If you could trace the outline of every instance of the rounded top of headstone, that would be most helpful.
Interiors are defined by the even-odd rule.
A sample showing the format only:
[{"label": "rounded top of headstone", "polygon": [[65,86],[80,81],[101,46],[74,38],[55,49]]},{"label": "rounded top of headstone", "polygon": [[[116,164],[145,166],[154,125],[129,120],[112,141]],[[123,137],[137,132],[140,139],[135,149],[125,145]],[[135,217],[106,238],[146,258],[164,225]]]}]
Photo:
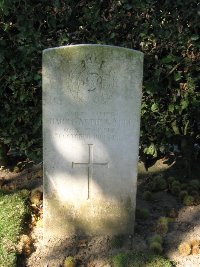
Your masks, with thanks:
[{"label": "rounded top of headstone", "polygon": [[131,53],[135,53],[143,57],[144,53],[140,51],[128,48],[116,46],[110,45],[91,44],[77,44],[75,45],[69,45],[56,47],[50,48],[43,50],[43,54],[44,53],[54,50],[67,49],[83,47],[88,48],[104,48],[111,49],[115,50],[116,49],[126,52]]}]

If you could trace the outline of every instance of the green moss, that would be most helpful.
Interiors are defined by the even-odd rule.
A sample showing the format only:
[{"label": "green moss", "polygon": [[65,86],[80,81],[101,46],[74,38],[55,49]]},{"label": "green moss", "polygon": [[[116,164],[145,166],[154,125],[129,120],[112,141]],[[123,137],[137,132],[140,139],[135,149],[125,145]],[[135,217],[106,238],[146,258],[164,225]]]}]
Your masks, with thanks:
[{"label": "green moss", "polygon": [[149,243],[151,243],[156,242],[162,244],[163,243],[163,239],[161,235],[156,234],[154,235],[149,239]]},{"label": "green moss", "polygon": [[145,188],[147,191],[156,191],[156,183],[152,181],[150,181]]},{"label": "green moss", "polygon": [[[167,259],[159,255],[153,253],[147,252],[132,252],[128,253],[120,253],[116,255],[114,255],[111,259],[112,267],[173,267],[173,264]],[[121,259],[123,258],[124,260]]]},{"label": "green moss", "polygon": [[167,178],[168,185],[169,183],[170,185],[175,181],[175,177],[171,176]]},{"label": "green moss", "polygon": [[182,201],[187,195],[188,197],[188,192],[186,190],[182,190],[181,192],[180,190],[179,197]]},{"label": "green moss", "polygon": [[23,221],[27,213],[26,203],[27,197],[21,195],[21,193],[7,194],[3,194],[1,191],[0,196],[0,252],[0,266],[7,267],[15,267],[17,258],[16,245],[20,234],[22,230]]},{"label": "green moss", "polygon": [[24,190],[19,191],[19,193],[23,199],[24,198],[27,199],[29,197],[30,193],[30,191],[26,189],[22,189]]},{"label": "green moss", "polygon": [[64,261],[64,263],[63,267],[75,267],[76,266],[75,259],[71,256],[70,256],[66,257],[66,259]]},{"label": "green moss", "polygon": [[120,253],[119,253],[116,255],[112,257],[112,261],[113,267],[126,267],[126,266],[128,267],[128,263],[129,257],[128,253],[122,252]]},{"label": "green moss", "polygon": [[162,224],[163,224],[167,225],[169,222],[169,218],[167,217],[160,217],[159,219],[159,223]]},{"label": "green moss", "polygon": [[151,242],[149,246],[150,250],[154,252],[155,253],[161,254],[163,250],[161,243],[159,242],[153,241],[155,242]]},{"label": "green moss", "polygon": [[191,252],[191,247],[189,243],[185,242],[181,243],[178,247],[178,249],[179,253],[183,256],[186,256],[190,254]]},{"label": "green moss", "polygon": [[183,201],[183,204],[187,206],[192,206],[194,203],[194,197],[190,195],[189,195],[185,197]]},{"label": "green moss", "polygon": [[145,191],[142,196],[143,199],[147,201],[151,201],[153,199],[153,195],[152,194],[150,191]]},{"label": "green moss", "polygon": [[168,229],[169,218],[165,217],[160,217],[158,221],[158,223],[155,230],[157,231],[155,232],[161,235],[165,235],[167,233]]},{"label": "green moss", "polygon": [[172,185],[171,192],[173,195],[178,196],[181,190],[180,185]]},{"label": "green moss", "polygon": [[188,184],[186,183],[182,183],[181,186],[181,190],[187,190]]},{"label": "green moss", "polygon": [[155,187],[157,191],[164,190],[167,188],[167,183],[165,179],[161,176],[155,176],[153,179],[154,184],[155,182]]},{"label": "green moss", "polygon": [[199,192],[197,190],[193,190],[192,192],[191,190],[191,194],[190,192],[191,196],[193,196],[194,198],[198,198],[199,196]]},{"label": "green moss", "polygon": [[174,180],[172,183],[172,187],[177,186],[179,186],[179,188],[181,184],[180,183],[178,180]]},{"label": "green moss", "polygon": [[199,190],[200,188],[200,181],[196,179],[194,179],[190,181],[189,184],[192,188],[194,190]]},{"label": "green moss", "polygon": [[141,209],[136,209],[136,218],[143,220],[147,220],[149,218],[150,214],[149,210],[145,208]]},{"label": "green moss", "polygon": [[114,248],[121,248],[122,247],[125,240],[125,236],[123,235],[116,235],[112,237],[111,242],[111,246]]}]

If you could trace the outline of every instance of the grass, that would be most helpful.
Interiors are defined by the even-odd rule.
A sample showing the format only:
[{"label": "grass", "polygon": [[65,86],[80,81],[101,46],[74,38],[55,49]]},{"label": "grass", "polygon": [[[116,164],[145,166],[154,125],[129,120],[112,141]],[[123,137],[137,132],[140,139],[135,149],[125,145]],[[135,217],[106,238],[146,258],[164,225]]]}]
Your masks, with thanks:
[{"label": "grass", "polygon": [[16,247],[19,236],[21,232],[24,219],[27,214],[27,210],[26,203],[28,196],[20,192],[16,193],[12,193],[6,194],[0,191],[0,267],[16,267],[17,255]]},{"label": "grass", "polygon": [[111,261],[113,267],[173,267],[174,265],[167,259],[162,256],[156,254],[148,253],[136,252],[138,253],[131,253],[121,252],[113,256],[112,257]]}]

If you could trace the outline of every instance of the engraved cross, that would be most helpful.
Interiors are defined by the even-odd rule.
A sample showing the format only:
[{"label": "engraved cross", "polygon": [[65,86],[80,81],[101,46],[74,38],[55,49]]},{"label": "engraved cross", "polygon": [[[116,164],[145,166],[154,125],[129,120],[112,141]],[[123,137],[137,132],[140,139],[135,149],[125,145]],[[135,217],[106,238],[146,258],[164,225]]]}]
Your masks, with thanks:
[{"label": "engraved cross", "polygon": [[85,167],[86,165],[88,172],[88,195],[87,199],[90,199],[90,192],[91,188],[90,187],[91,181],[93,177],[93,171],[94,165],[97,165],[104,166],[108,167],[108,162],[100,163],[94,162],[93,155],[93,144],[88,144],[89,148],[89,157],[88,162],[84,163],[78,163],[72,162],[72,168],[79,167]]}]

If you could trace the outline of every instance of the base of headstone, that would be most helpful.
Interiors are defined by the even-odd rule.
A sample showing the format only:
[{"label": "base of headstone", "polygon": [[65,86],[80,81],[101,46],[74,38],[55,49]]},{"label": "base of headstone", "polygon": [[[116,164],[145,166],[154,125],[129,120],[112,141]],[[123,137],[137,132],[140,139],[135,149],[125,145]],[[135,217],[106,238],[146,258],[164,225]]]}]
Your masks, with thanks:
[{"label": "base of headstone", "polygon": [[[50,196],[46,202],[45,207],[48,212],[47,212],[46,216],[45,233],[48,237],[53,236],[60,237],[62,238],[64,232],[68,236],[76,235],[85,236],[85,235],[90,236],[106,235],[127,234],[127,232],[132,235],[134,232],[134,204],[129,197],[123,200],[122,198],[120,202],[113,200],[87,200],[78,205],[73,204],[68,202],[60,202],[56,197]],[[54,215],[52,218],[52,213]]]}]

